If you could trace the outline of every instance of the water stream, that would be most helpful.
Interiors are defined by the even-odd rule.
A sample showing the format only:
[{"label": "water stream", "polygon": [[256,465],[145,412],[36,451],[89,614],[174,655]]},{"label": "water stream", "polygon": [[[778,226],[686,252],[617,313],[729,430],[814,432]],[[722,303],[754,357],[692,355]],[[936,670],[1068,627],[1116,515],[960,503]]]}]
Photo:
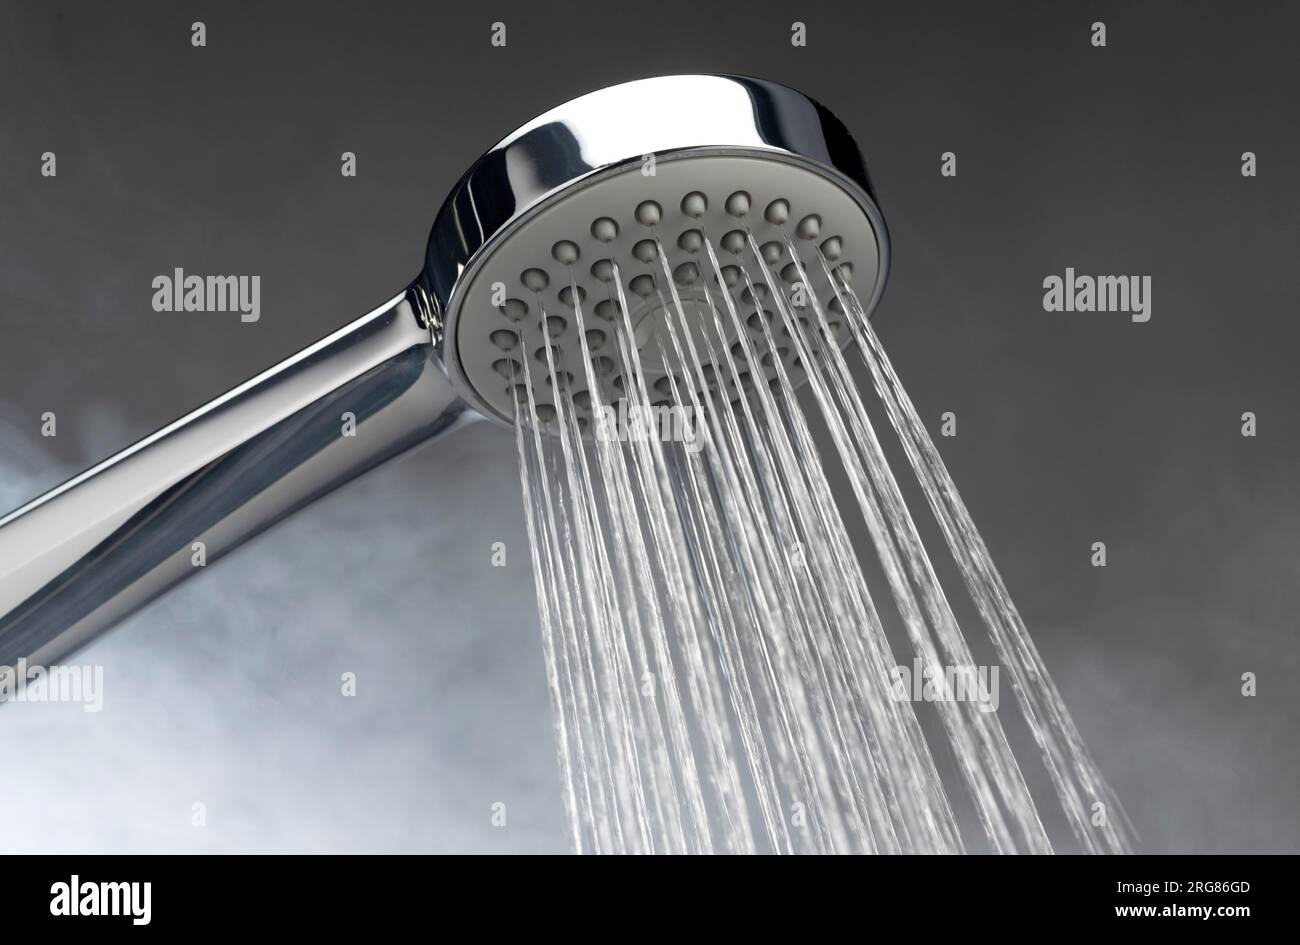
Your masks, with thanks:
[{"label": "water stream", "polygon": [[[578,853],[957,853],[973,847],[1007,853],[1049,853],[1055,848],[1040,812],[1044,803],[1059,805],[1079,850],[1124,853],[1131,844],[1122,812],[1090,757],[943,462],[856,297],[820,251],[802,259],[789,241],[798,279],[779,276],[752,237],[742,251],[721,255],[707,235],[696,263],[672,269],[662,243],[654,289],[663,321],[652,333],[635,324],[618,265],[609,284],[615,319],[595,317],[571,284],[579,350],[564,350],[554,341],[539,297],[545,345],[523,358],[516,389],[516,442],[571,847]],[[980,619],[963,630],[893,473],[849,363],[859,357],[866,365],[875,399],[888,417]],[[985,686],[966,632],[986,634],[1037,750],[1016,754]],[[1036,799],[1021,764],[1045,767],[1055,791]],[[876,561],[865,561],[851,535],[864,524]],[[830,340],[846,324],[854,343],[844,350]],[[900,668],[917,667],[925,685],[910,686]],[[848,495],[832,487],[832,470],[848,479]],[[789,354],[805,376],[791,377]],[[538,402],[547,384],[554,403]]]}]

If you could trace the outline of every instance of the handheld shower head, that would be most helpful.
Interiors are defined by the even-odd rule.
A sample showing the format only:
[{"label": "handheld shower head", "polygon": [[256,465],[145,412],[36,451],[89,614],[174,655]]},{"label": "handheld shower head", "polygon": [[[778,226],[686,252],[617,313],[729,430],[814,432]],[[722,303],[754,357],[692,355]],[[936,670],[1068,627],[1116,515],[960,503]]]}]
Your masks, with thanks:
[{"label": "handheld shower head", "polygon": [[[435,220],[420,281],[437,305],[445,369],[463,398],[488,418],[512,424],[522,358],[544,352],[543,320],[559,355],[581,356],[575,307],[580,307],[605,373],[616,381],[626,369],[610,339],[626,302],[650,384],[667,374],[652,341],[666,314],[663,270],[655,240],[664,247],[685,313],[701,320],[708,307],[704,294],[715,280],[703,243],[708,236],[726,257],[747,255],[750,235],[787,282],[797,281],[784,235],[810,250],[818,247],[871,311],[883,287],[889,254],[886,232],[858,150],[843,125],[816,102],[782,85],[750,78],[687,74],[634,81],[593,92],[546,112],[505,138],[479,159],[454,187]],[[551,404],[558,386],[544,369],[535,372],[534,396],[540,410]],[[762,300],[740,291],[746,319],[763,310]],[[827,278],[808,258],[804,270],[814,283]],[[797,379],[800,372],[793,353],[786,350],[787,367]],[[582,393],[584,371],[576,371],[572,391]],[[835,296],[829,286],[813,285],[824,299]],[[723,266],[724,276],[740,276],[736,266]],[[847,344],[848,330],[841,324],[839,342]]]},{"label": "handheld shower head", "polygon": [[[888,240],[860,155],[843,125],[816,102],[782,85],[750,78],[690,74],[628,82],[577,98],[529,122],[485,153],[456,185],[435,219],[421,273],[408,288],[373,311],[0,520],[0,666],[59,659],[170,586],[311,501],[390,458],[480,417],[512,425],[522,357],[535,357],[548,338],[569,364],[585,345],[613,381],[625,370],[612,339],[616,315],[632,325],[642,367],[652,384],[668,372],[652,342],[667,315],[662,272],[667,261],[684,314],[703,323],[715,277],[709,240],[720,246],[723,279],[738,271],[728,259],[756,249],[789,282],[795,281],[786,238],[831,262],[833,273],[872,311],[884,286]],[[540,415],[564,383],[581,394],[583,372],[538,370],[533,392]],[[732,285],[749,318],[763,317],[763,292]],[[826,279],[825,269],[804,265],[809,280]],[[577,338],[579,311],[588,329]]]}]

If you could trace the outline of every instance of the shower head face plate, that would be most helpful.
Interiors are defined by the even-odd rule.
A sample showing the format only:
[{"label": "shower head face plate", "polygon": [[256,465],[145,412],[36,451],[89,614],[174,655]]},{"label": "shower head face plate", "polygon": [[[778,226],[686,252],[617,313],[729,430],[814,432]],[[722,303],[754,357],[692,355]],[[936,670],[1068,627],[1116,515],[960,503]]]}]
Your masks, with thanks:
[{"label": "shower head face plate", "polygon": [[[750,234],[771,266],[770,277],[786,294],[799,279],[786,238],[794,243],[812,294],[820,301],[841,346],[850,338],[820,255],[871,312],[883,288],[888,262],[887,237],[856,147],[834,116],[794,90],[758,80],[715,76],[677,76],[633,82],[592,93],[545,114],[494,147],[466,174],[441,211],[431,236],[423,282],[441,310],[441,353],[449,375],[467,400],[492,419],[513,424],[517,398],[526,401],[524,358],[540,414],[567,388],[581,417],[590,398],[579,317],[604,400],[616,399],[628,379],[617,334],[627,330],[619,299],[625,299],[642,370],[651,398],[669,400],[673,345],[666,321],[681,329],[677,300],[701,359],[714,364],[710,385],[733,397],[742,393],[728,372],[722,346],[742,354],[726,291],[769,381],[779,357],[796,385],[803,375],[762,269],[748,242]],[[721,287],[702,238],[711,241],[724,276]],[[664,248],[677,299],[673,298],[654,239]],[[758,318],[767,318],[775,350],[767,344]],[[814,318],[811,308],[791,308],[793,315]]]},{"label": "shower head face plate", "polygon": [[[643,375],[652,397],[670,399],[674,344],[665,321],[692,332],[694,345],[733,398],[740,393],[719,348],[739,345],[738,333],[703,240],[712,242],[727,293],[757,352],[782,359],[793,381],[802,377],[795,344],[783,337],[780,311],[747,238],[751,234],[770,264],[772,281],[782,290],[799,281],[786,240],[787,233],[799,251],[804,272],[823,307],[837,298],[817,255],[818,247],[837,240],[835,266],[843,266],[855,291],[868,298],[879,275],[880,256],[869,221],[861,209],[823,174],[764,155],[724,153],[686,156],[658,162],[653,178],[632,167],[573,190],[498,240],[465,284],[454,340],[462,371],[494,414],[511,418],[527,366],[536,405],[553,404],[559,388],[588,393],[589,377],[610,385],[601,391],[601,402],[615,400],[630,368],[621,357],[616,333],[631,327]],[[841,346],[850,336],[842,316],[826,311]],[[657,246],[662,244],[678,297],[668,287]],[[769,351],[758,316],[766,318],[777,350]],[[742,218],[727,212],[727,201],[750,208]],[[775,364],[762,365],[766,381],[776,377]],[[582,359],[588,354],[596,368],[589,376]],[[763,212],[774,203],[775,224]],[[622,300],[628,305],[630,319],[622,317]],[[587,399],[578,397],[578,415]],[[797,314],[814,318],[811,308]]]}]

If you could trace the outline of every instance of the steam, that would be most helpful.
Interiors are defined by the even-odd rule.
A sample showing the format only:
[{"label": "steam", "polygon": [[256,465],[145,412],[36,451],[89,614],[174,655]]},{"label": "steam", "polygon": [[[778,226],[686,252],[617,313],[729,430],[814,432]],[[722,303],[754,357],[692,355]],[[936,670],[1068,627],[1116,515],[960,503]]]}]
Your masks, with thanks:
[{"label": "steam", "polygon": [[[103,666],[103,710],[93,714],[69,704],[0,705],[0,734],[18,764],[0,783],[0,847],[11,852],[562,851],[565,843],[533,596],[509,436],[484,425],[397,461],[308,508],[164,596],[67,660],[65,664]],[[27,423],[0,412],[0,505],[6,513],[127,443],[120,425],[101,409],[96,443],[78,444],[80,464],[55,464]],[[505,543],[506,567],[492,567],[492,543]],[[355,673],[356,696],[342,696],[343,673]]]}]

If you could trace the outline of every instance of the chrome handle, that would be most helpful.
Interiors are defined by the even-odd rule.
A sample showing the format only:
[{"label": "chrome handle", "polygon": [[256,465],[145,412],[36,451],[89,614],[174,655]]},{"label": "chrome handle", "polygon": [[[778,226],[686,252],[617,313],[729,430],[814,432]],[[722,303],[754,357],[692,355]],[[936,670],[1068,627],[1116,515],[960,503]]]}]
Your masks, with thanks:
[{"label": "chrome handle", "polygon": [[0,519],[0,666],[13,666],[19,658],[49,666],[197,569],[196,560],[211,562],[275,522],[393,456],[478,417],[457,395],[444,374],[423,294],[413,287],[357,320],[12,513]]}]

